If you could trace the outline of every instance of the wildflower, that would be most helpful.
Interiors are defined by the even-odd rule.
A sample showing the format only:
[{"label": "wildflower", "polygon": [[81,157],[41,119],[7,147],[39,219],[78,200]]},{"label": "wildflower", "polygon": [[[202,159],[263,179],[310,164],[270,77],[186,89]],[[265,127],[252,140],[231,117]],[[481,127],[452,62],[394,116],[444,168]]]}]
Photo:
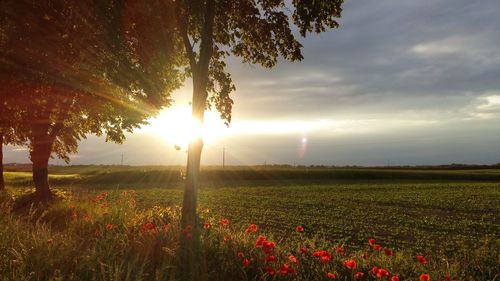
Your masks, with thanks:
[{"label": "wildflower", "polygon": [[250,264],[250,260],[248,259],[244,259],[242,263],[243,268],[247,268]]},{"label": "wildflower", "polygon": [[263,247],[266,248],[270,249],[274,248],[276,244],[274,242],[266,241],[263,243]]},{"label": "wildflower", "polygon": [[329,253],[326,251],[316,251],[318,252],[314,252],[313,255],[315,257],[320,257],[323,263],[328,263],[330,261],[331,257],[330,253]]},{"label": "wildflower", "polygon": [[261,235],[257,238],[256,243],[256,247],[258,248],[262,248],[264,243],[266,240],[264,236]]},{"label": "wildflower", "polygon": [[371,271],[374,275],[376,275],[378,271],[378,268],[375,266],[374,266]]},{"label": "wildflower", "polygon": [[272,255],[266,257],[266,262],[271,263],[269,262],[273,262],[277,260],[276,256]]},{"label": "wildflower", "polygon": [[354,275],[355,279],[359,279],[358,280],[363,278],[364,274],[363,272],[356,272]]},{"label": "wildflower", "polygon": [[51,238],[47,240],[47,244],[50,246],[53,245],[53,239]]},{"label": "wildflower", "polygon": [[444,279],[446,280],[444,281],[450,281],[451,280],[449,274],[445,275]]},{"label": "wildflower", "polygon": [[381,250],[381,246],[379,244],[375,244],[374,246],[373,244],[373,249],[379,251]]},{"label": "wildflower", "polygon": [[419,280],[422,281],[426,281],[430,280],[430,276],[427,274],[421,274]]},{"label": "wildflower", "polygon": [[332,279],[336,278],[336,275],[334,273],[330,272],[327,273],[327,277],[328,279]]},{"label": "wildflower", "polygon": [[238,252],[237,255],[239,258],[244,258],[244,254],[242,252]]},{"label": "wildflower", "polygon": [[281,265],[280,270],[280,274],[283,275],[296,273],[296,270],[292,267],[285,263],[286,264]]},{"label": "wildflower", "polygon": [[185,237],[189,239],[193,237],[194,236],[190,233],[187,233],[186,235],[187,236]]},{"label": "wildflower", "polygon": [[228,235],[225,235],[223,238],[224,241],[228,241],[232,238]]},{"label": "wildflower", "polygon": [[378,269],[376,274],[377,278],[384,278],[389,276],[389,272],[386,269],[380,268]]},{"label": "wildflower", "polygon": [[375,243],[375,239],[372,238],[368,240],[369,245],[373,246]]},{"label": "wildflower", "polygon": [[308,249],[305,247],[301,247],[300,249],[301,253],[305,254],[308,253]]},{"label": "wildflower", "polygon": [[364,253],[363,255],[362,253],[361,259],[363,259],[363,260],[367,259],[368,256],[369,258],[369,253]]},{"label": "wildflower", "polygon": [[268,274],[272,276],[275,275],[276,272],[274,268],[270,266],[265,267],[264,269]]},{"label": "wildflower", "polygon": [[144,227],[146,229],[151,230],[155,228],[153,224],[150,222],[149,222],[145,224]]},{"label": "wildflower", "polygon": [[246,229],[246,233],[254,233],[258,231],[258,226],[255,224],[250,224],[248,228]]},{"label": "wildflower", "polygon": [[230,223],[230,221],[228,219],[224,218],[225,219],[221,219],[220,224],[225,227],[229,225]]},{"label": "wildflower", "polygon": [[114,225],[110,223],[109,222],[106,226],[107,231],[108,230],[112,230],[114,227]]},{"label": "wildflower", "polygon": [[289,259],[292,263],[297,263],[297,258],[295,256],[291,255],[290,254]]},{"label": "wildflower", "polygon": [[304,231],[304,228],[303,227],[299,225],[299,226],[296,227],[296,232],[299,232],[300,233]]},{"label": "wildflower", "polygon": [[399,281],[399,276],[398,275],[394,275],[393,277],[392,275],[391,281]]},{"label": "wildflower", "polygon": [[425,257],[421,255],[417,256],[417,261],[421,262],[424,266],[425,265],[427,264],[427,261]]},{"label": "wildflower", "polygon": [[203,228],[206,230],[210,229],[211,225],[208,223],[204,223]]},{"label": "wildflower", "polygon": [[393,251],[391,249],[387,248],[385,248],[384,251],[387,257],[388,256],[393,256]]},{"label": "wildflower", "polygon": [[339,246],[336,250],[336,252],[340,255],[344,255],[344,248],[341,246]]},{"label": "wildflower", "polygon": [[75,210],[75,205],[71,204],[69,206],[68,204],[68,208],[73,210],[74,208]]},{"label": "wildflower", "polygon": [[351,269],[355,269],[356,267],[356,261],[354,260],[348,260],[344,262],[344,264],[347,268]]}]

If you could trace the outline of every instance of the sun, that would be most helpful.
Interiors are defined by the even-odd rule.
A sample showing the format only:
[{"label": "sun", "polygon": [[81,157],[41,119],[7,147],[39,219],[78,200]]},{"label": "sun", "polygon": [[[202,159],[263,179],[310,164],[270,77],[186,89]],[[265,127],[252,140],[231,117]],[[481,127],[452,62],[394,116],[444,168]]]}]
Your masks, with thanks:
[{"label": "sun", "polygon": [[187,150],[190,142],[201,136],[205,144],[213,142],[227,135],[229,131],[217,113],[212,111],[206,111],[204,123],[201,124],[191,116],[191,106],[174,106],[176,107],[167,108],[163,110],[155,117],[149,120],[149,124],[143,128],[161,136],[166,142],[173,145],[177,148],[184,150]]}]

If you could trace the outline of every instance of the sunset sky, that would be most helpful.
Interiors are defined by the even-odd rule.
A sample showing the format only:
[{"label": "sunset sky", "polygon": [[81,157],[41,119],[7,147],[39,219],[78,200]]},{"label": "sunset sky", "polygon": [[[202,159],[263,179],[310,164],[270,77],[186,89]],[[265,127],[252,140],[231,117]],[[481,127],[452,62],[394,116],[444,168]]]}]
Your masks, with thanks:
[{"label": "sunset sky", "polygon": [[[372,165],[415,165],[456,163],[491,164],[500,162],[500,30],[500,0],[469,1],[465,0],[450,1],[352,0],[345,4],[340,29],[302,39],[304,61],[295,63],[281,62],[276,68],[269,70],[241,63],[239,58],[231,58],[228,63],[235,84],[233,120],[231,127],[226,129],[215,113],[207,113],[206,143],[202,160],[203,164],[218,165],[222,164],[222,146],[226,151],[226,163],[230,165],[277,164]],[[79,154],[72,157],[72,164],[117,164],[124,153],[124,163],[130,165],[185,164],[186,154],[182,148],[190,134],[185,131],[189,118],[190,80],[186,80],[186,86],[174,94],[175,105],[164,112],[148,126],[130,135],[124,145],[105,143],[103,139],[91,136],[80,144]],[[28,163],[27,152],[23,148],[7,146],[4,156],[4,163],[15,162]],[[63,164],[61,160],[54,159],[52,163]],[[174,149],[174,145],[181,145],[181,150]]]}]

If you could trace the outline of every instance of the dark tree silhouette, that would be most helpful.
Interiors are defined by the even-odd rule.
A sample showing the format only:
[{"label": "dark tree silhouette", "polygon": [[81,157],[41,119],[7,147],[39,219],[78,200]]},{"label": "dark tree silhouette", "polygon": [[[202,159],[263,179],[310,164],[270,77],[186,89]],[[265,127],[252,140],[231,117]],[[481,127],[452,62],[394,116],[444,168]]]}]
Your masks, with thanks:
[{"label": "dark tree silhouette", "polygon": [[[88,134],[106,135],[106,141],[123,142],[126,133],[145,123],[145,119],[170,103],[169,93],[180,85],[180,75],[168,75],[177,71],[177,58],[171,56],[173,45],[168,21],[162,20],[156,13],[158,6],[149,5],[138,11],[126,0],[52,0],[46,1],[6,0],[1,3],[1,19],[4,27],[2,34],[0,80],[3,86],[0,94],[12,98],[16,111],[21,113],[16,134],[29,140],[30,157],[33,164],[33,180],[35,184],[37,197],[42,201],[52,198],[48,182],[48,161],[53,154],[69,162],[69,154],[77,152],[77,143]],[[143,30],[146,20],[156,24],[156,29]]]},{"label": "dark tree silhouette", "polygon": [[[296,27],[300,36],[305,37],[307,33],[320,33],[329,28],[338,28],[336,19],[340,17],[343,0],[294,0],[290,1],[274,0],[247,1],[241,0],[167,0],[170,17],[176,20],[176,33],[184,48],[182,55],[187,59],[188,72],[191,76],[193,85],[192,104],[192,116],[202,124],[205,109],[211,106],[215,107],[227,125],[231,120],[232,100],[229,94],[235,89],[230,76],[225,69],[225,57],[232,55],[240,57],[244,63],[258,64],[270,69],[277,63],[280,56],[286,60],[297,61],[302,59],[301,45],[292,29],[292,24]],[[184,194],[182,217],[183,226],[191,225],[197,228],[198,224],[196,220],[197,190],[203,141],[200,137],[190,143],[188,150],[187,179]],[[198,270],[192,267],[187,271],[193,274],[186,279],[196,279]],[[197,253],[187,260],[194,260]],[[196,243],[188,241],[184,243]]]}]

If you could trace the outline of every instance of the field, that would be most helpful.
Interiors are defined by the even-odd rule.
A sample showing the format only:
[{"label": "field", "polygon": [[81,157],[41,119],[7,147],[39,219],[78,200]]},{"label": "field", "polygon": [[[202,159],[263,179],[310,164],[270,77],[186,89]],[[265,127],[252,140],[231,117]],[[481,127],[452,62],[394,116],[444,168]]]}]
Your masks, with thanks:
[{"label": "field", "polygon": [[[316,244],[323,243],[355,252],[365,249],[368,238],[375,238],[378,243],[389,246],[396,251],[438,259],[443,256],[460,263],[459,253],[476,250],[487,244],[498,261],[498,244],[500,237],[500,171],[496,169],[463,170],[459,169],[380,169],[346,168],[341,169],[277,167],[233,167],[224,170],[209,167],[203,170],[203,185],[199,195],[200,210],[214,223],[223,218],[230,219],[232,228],[244,230],[249,224],[258,224],[260,231],[271,234],[277,241],[286,241],[292,238],[296,225],[304,226],[303,236]],[[138,210],[150,210],[155,206],[163,207],[180,205],[182,194],[182,181],[183,173],[181,167],[111,167],[88,166],[84,167],[53,167],[51,181],[54,187],[67,192],[71,202],[87,202],[104,192],[117,199],[125,190],[134,190]],[[29,174],[24,167],[7,167],[6,177],[11,195],[20,196],[29,186]],[[498,265],[488,269],[491,277],[500,272]]]}]

